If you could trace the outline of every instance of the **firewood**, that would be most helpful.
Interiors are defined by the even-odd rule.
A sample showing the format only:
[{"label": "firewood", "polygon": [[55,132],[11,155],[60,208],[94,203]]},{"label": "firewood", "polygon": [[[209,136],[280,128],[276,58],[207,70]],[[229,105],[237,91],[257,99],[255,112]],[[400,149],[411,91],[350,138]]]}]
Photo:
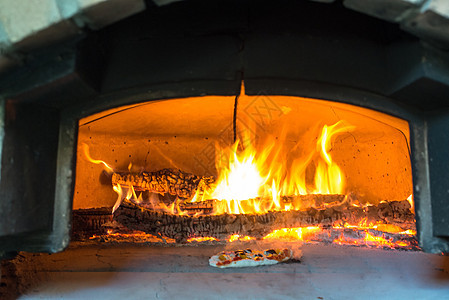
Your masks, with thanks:
[{"label": "firewood", "polygon": [[183,211],[185,211],[189,213],[190,214],[195,214],[199,213],[204,214],[208,214],[213,212],[214,204],[214,200],[206,200],[208,201],[192,202],[182,202],[179,204],[179,208]]},{"label": "firewood", "polygon": [[164,169],[156,172],[131,173],[127,172],[119,173],[113,173],[112,178],[112,184],[119,184],[126,187],[132,187],[138,191],[148,191],[163,194],[167,193],[173,195],[186,199],[191,199],[198,190],[201,195],[205,190],[210,188],[214,181],[213,177],[199,176],[181,171],[177,169]]},{"label": "firewood", "polygon": [[[384,223],[399,226],[405,230],[414,228],[414,215],[410,211],[410,206],[407,200],[400,201],[384,202],[377,205],[362,207],[353,206],[347,202],[337,206],[324,207],[319,209],[313,208],[296,211],[273,211],[263,214],[228,214],[195,216],[175,215],[142,207],[125,199],[122,204],[115,212],[113,219],[131,229],[153,234],[158,234],[175,239],[179,242],[184,242],[190,237],[214,237],[218,239],[224,239],[233,234],[245,235],[260,238],[276,229],[288,227],[323,226],[332,226],[336,224],[357,224],[363,220],[368,224]],[[329,195],[320,195],[324,198]]]},{"label": "firewood", "polygon": [[94,234],[100,234],[105,233],[105,228],[101,226],[107,222],[112,221],[112,208],[96,208],[92,209],[84,209],[74,210],[72,216],[72,239],[80,239],[88,237]]},{"label": "firewood", "polygon": [[[189,202],[188,200],[172,199],[165,199],[168,197],[159,197],[159,202],[151,201],[142,201],[139,206],[153,210],[164,210],[168,205],[172,205],[175,201],[181,211],[185,212],[190,215],[201,214],[209,214],[219,210],[220,204],[220,200],[212,199],[194,202]],[[284,196],[280,197],[281,206],[285,206],[289,205],[297,208],[312,207],[319,209],[330,205],[335,206],[341,205],[345,203],[346,199],[344,195],[333,194],[329,195],[311,194],[306,195]],[[256,198],[247,200],[240,203],[243,208],[244,209],[254,201],[258,203],[260,208],[266,208],[263,210],[270,210],[270,208],[273,204],[272,197],[258,197]]]}]

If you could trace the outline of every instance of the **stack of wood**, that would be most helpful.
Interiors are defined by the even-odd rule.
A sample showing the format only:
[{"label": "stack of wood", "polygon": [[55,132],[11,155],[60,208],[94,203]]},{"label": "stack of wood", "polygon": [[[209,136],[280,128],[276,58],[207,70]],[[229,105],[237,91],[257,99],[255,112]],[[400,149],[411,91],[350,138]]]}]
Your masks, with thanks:
[{"label": "stack of wood", "polygon": [[[303,207],[304,209],[289,211],[272,211],[262,214],[213,214],[215,206],[220,202],[214,199],[198,202],[190,202],[196,191],[200,195],[213,187],[214,181],[213,177],[198,176],[175,169],[165,169],[155,172],[129,173],[114,173],[112,177],[112,183],[128,187],[132,187],[137,191],[145,191],[166,195],[159,203],[161,209],[153,203],[148,207],[125,199],[113,216],[113,220],[132,230],[137,230],[174,239],[178,242],[183,242],[192,237],[213,237],[220,240],[224,240],[234,234],[262,238],[275,229],[314,226],[320,226],[325,230],[320,233],[320,241],[326,241],[344,233],[348,235],[363,235],[365,231],[356,229],[346,232],[347,229],[335,227],[336,224],[359,224],[362,220],[366,224],[374,224],[381,223],[394,225],[405,230],[415,229],[415,217],[407,200],[399,201],[389,201],[370,206],[356,205],[352,198],[341,195],[314,195],[284,196],[280,198],[283,206]],[[80,210],[74,212],[74,227],[88,233],[104,231],[102,224],[111,220],[110,208],[98,211]],[[174,214],[164,211],[163,207],[167,207],[167,198],[171,204],[176,201],[176,205],[184,214]],[[400,239],[405,238],[402,234],[389,233],[389,239]],[[270,203],[271,199],[257,199],[261,204]],[[373,230],[373,234],[380,234],[383,230],[377,231]]]},{"label": "stack of wood", "polygon": [[[273,211],[263,214],[228,214],[195,216],[175,215],[164,212],[146,209],[126,199],[114,214],[114,219],[128,228],[154,234],[158,234],[175,239],[179,242],[184,242],[191,237],[213,237],[219,239],[227,239],[231,234],[247,235],[252,237],[261,238],[276,229],[312,226],[332,226],[340,223],[357,224],[362,220],[368,224],[382,223],[395,225],[405,230],[410,229],[415,229],[414,220],[414,215],[410,210],[410,203],[406,200],[400,201],[384,202],[374,206],[360,207],[354,206],[346,202],[338,206],[332,206],[319,209],[313,208],[297,211]],[[334,195],[320,195],[320,197],[325,198]]]}]

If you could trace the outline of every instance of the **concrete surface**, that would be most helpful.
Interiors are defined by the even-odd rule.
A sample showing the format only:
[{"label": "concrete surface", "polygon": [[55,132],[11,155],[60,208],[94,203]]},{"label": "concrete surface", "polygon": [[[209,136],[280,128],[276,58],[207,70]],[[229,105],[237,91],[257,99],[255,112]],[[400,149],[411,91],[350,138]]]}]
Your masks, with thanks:
[{"label": "concrete surface", "polygon": [[[182,247],[106,245],[76,246],[72,245],[67,251],[57,254],[21,254],[14,262],[22,294],[18,299],[198,299],[449,299],[449,257],[418,252],[405,252],[362,248],[344,247],[332,245],[303,245],[303,261],[262,267],[234,269],[219,269],[208,266],[208,257],[222,250],[224,246]],[[235,250],[245,245],[235,245]]]}]

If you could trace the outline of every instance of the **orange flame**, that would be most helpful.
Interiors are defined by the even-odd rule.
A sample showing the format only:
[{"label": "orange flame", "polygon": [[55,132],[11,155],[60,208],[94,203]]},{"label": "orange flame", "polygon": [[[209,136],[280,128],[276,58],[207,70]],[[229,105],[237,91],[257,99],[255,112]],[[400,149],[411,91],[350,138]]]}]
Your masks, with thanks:
[{"label": "orange flame", "polygon": [[[384,228],[366,227],[365,228],[355,225],[353,226],[343,226],[345,227],[334,226],[333,229],[340,230],[338,229],[350,228],[355,230],[359,230],[361,236],[356,238],[352,237],[347,237],[342,233],[335,238],[331,238],[330,232],[319,226],[300,227],[292,228],[283,228],[275,230],[263,237],[263,240],[301,241],[309,243],[312,242],[318,242],[323,240],[323,234],[329,236],[331,243],[342,245],[349,245],[375,247],[380,248],[385,247],[395,249],[399,248],[412,249],[416,248],[416,246],[412,246],[410,241],[406,240],[398,240],[394,241],[386,237],[384,233],[389,233],[388,226]],[[417,233],[412,230],[400,231],[399,233],[397,229],[393,229],[391,233],[397,233],[407,237],[413,236]],[[383,232],[380,236],[376,236],[370,233],[367,229],[375,229]]]},{"label": "orange flame", "polygon": [[[314,148],[304,155],[298,157],[294,151],[302,145],[297,145],[292,149],[284,149],[277,138],[267,138],[265,142],[257,147],[251,140],[248,133],[244,133],[244,144],[238,139],[231,147],[223,149],[219,148],[216,163],[219,174],[215,188],[211,191],[206,191],[201,197],[197,195],[190,201],[195,202],[206,199],[217,199],[214,209],[214,214],[220,214],[227,213],[234,214],[255,213],[260,214],[275,210],[279,211],[296,210],[301,208],[301,203],[289,203],[285,204],[281,202],[281,196],[285,195],[289,196],[311,194],[342,194],[345,190],[345,177],[339,166],[335,163],[331,156],[332,144],[338,135],[351,131],[355,128],[344,121],[340,121],[331,126],[324,125]],[[316,160],[314,180],[314,184],[306,184],[306,169],[312,165]],[[285,133],[282,133],[280,139],[285,139]],[[243,150],[238,149],[242,143]]]},{"label": "orange flame", "polygon": [[346,132],[355,128],[345,124],[341,121],[329,127],[326,125],[323,127],[321,135],[317,142],[317,149],[322,157],[324,159],[318,163],[317,170],[315,177],[315,184],[317,191],[314,193],[327,194],[340,194],[344,192],[344,176],[339,166],[333,162],[332,158],[329,152],[331,148],[331,142],[338,134]]},{"label": "orange flame", "polygon": [[307,227],[287,228],[278,229],[273,231],[264,237],[263,238],[264,240],[271,239],[294,240],[307,241],[315,234],[321,231],[321,228],[318,226],[311,226]]},{"label": "orange flame", "polygon": [[[280,211],[297,210],[302,208],[302,203],[282,203],[281,198],[284,194],[289,196],[311,194],[344,194],[345,184],[344,175],[340,168],[334,161],[330,153],[332,149],[332,144],[338,135],[351,131],[355,128],[344,121],[340,121],[330,126],[324,125],[316,142],[316,147],[310,149],[305,155],[299,156],[291,150],[282,149],[283,143],[278,142],[276,138],[267,138],[264,143],[257,147],[251,140],[249,133],[245,132],[243,142],[237,140],[231,147],[218,149],[219,155],[216,156],[216,168],[220,171],[215,188],[205,191],[201,196],[196,193],[191,202],[196,202],[211,199],[216,199],[213,214],[220,214],[227,213],[234,214],[253,213],[260,214],[275,210]],[[141,195],[137,195],[133,187],[124,187],[117,185],[112,188],[119,195],[113,208],[113,212],[119,207],[124,198],[131,199],[139,204],[142,200]],[[167,206],[158,201],[160,210],[175,214],[186,215],[189,213],[179,209],[179,203],[183,201],[180,199]],[[94,159],[90,156],[88,145],[82,144],[87,159],[93,163],[102,164],[110,172],[114,172],[113,168],[103,161]],[[314,184],[306,184],[306,169],[311,165],[315,166]],[[285,139],[286,132],[282,132],[280,139]],[[297,144],[292,150],[296,150],[302,146]],[[238,148],[242,144],[243,150]]]},{"label": "orange flame", "polygon": [[112,212],[113,214],[122,202],[125,199],[129,200],[132,199],[137,203],[141,203],[142,201],[142,195],[141,193],[138,197],[133,186],[129,187],[123,187],[119,184],[115,184],[114,186],[113,184],[113,189],[117,194],[117,199],[113,207]]},{"label": "orange flame", "polygon": [[192,237],[187,240],[187,242],[191,243],[193,242],[197,242],[214,241],[219,241],[216,238],[212,237]]},{"label": "orange flame", "polygon": [[238,234],[234,234],[229,237],[228,242],[243,241],[248,241],[255,240],[255,238],[248,236],[242,236]]}]

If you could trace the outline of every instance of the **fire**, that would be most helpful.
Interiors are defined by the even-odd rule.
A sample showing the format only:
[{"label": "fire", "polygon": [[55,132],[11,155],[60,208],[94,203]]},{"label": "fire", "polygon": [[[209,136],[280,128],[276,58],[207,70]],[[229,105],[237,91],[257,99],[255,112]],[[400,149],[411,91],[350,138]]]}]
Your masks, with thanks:
[{"label": "fire", "polygon": [[90,156],[89,149],[88,145],[84,143],[82,144],[83,150],[83,151],[87,160],[95,164],[102,164],[105,168],[106,171],[110,173],[114,172],[114,169],[105,162],[101,160],[98,160],[94,159]]},{"label": "fire", "polygon": [[[284,203],[281,199],[283,195],[290,196],[312,194],[343,194],[345,190],[345,177],[342,171],[331,156],[332,144],[337,136],[351,131],[355,128],[344,121],[340,121],[330,126],[324,124],[314,146],[309,149],[302,149],[302,155],[297,155],[298,150],[303,146],[299,143],[292,149],[283,149],[282,144],[274,137],[266,138],[264,142],[256,146],[247,132],[245,132],[242,140],[238,140],[231,146],[227,148],[219,148],[216,158],[216,167],[219,172],[215,187],[211,190],[205,191],[200,197],[197,193],[190,202],[198,202],[211,199],[215,200],[213,214],[246,214],[250,213],[261,214],[271,211],[280,211],[297,210],[302,208],[302,202]],[[133,187],[123,187],[117,184],[112,187],[118,196],[113,209],[114,213],[124,199],[131,200],[138,203],[142,202],[141,195],[137,196]],[[178,207],[180,201],[175,201],[169,206],[160,205],[159,209],[166,212],[183,215],[188,214]],[[93,163],[102,164],[107,172],[114,172],[113,168],[104,161],[95,159],[90,156],[88,146],[83,143],[83,148],[86,158]],[[306,183],[306,170],[309,168],[315,168],[314,183]],[[285,133],[281,133],[280,140],[285,139]]]},{"label": "fire", "polygon": [[376,236],[371,234],[365,230],[363,239],[351,239],[345,238],[343,234],[333,241],[334,244],[343,245],[354,245],[358,246],[363,245],[370,247],[383,248],[388,248],[395,249],[399,248],[412,249],[413,247],[409,242],[400,240],[398,241],[393,241],[383,236]]},{"label": "fire", "polygon": [[243,241],[248,241],[255,240],[255,238],[248,236],[242,236],[238,234],[234,234],[229,237],[228,242]]},{"label": "fire", "polygon": [[331,148],[331,142],[338,134],[347,132],[353,128],[352,126],[346,125],[341,121],[331,126],[324,126],[320,137],[317,143],[317,147],[323,160],[319,161],[315,178],[316,189],[315,193],[326,194],[340,194],[344,193],[344,188],[345,184],[344,180],[344,176],[339,166],[334,162],[329,152]]},{"label": "fire", "polygon": [[[129,188],[123,188],[118,184],[113,186],[113,190],[118,194],[116,202],[113,207],[112,212],[113,214],[120,205],[124,198],[128,200],[135,196],[135,199],[138,199],[135,192],[133,187]],[[95,164],[99,164],[103,165],[106,172],[110,174],[114,172],[115,170],[108,164],[102,160],[94,159],[91,157],[88,145],[84,143],[83,142],[82,146],[85,157],[87,160]],[[129,167],[130,169],[131,165],[130,163]],[[122,196],[125,195],[127,196]]]},{"label": "fire", "polygon": [[[270,211],[284,211],[301,209],[301,203],[281,203],[281,197],[285,195],[289,196],[311,194],[343,194],[345,190],[345,177],[342,171],[331,155],[332,145],[337,136],[351,131],[355,128],[344,121],[340,121],[330,126],[324,125],[314,147],[305,151],[305,155],[297,156],[298,149],[303,145],[298,144],[292,149],[284,149],[278,139],[272,137],[268,138],[258,146],[252,143],[248,133],[245,133],[244,142],[237,140],[230,148],[218,149],[216,167],[219,173],[215,189],[203,194],[201,198],[196,195],[192,201],[201,201],[205,199],[217,199],[214,214],[245,214],[252,213],[261,214]],[[310,184],[306,182],[306,169],[315,168],[314,182]],[[281,134],[281,139],[285,139],[285,134]]]},{"label": "fire", "polygon": [[321,231],[321,228],[318,226],[311,226],[307,227],[289,228],[284,228],[276,230],[275,230],[267,235],[263,238],[264,240],[269,239],[274,239],[293,240],[308,241],[317,233]]},{"label": "fire", "polygon": [[[403,239],[388,237],[388,231],[382,232],[378,230],[376,235],[369,231],[376,228],[360,228],[355,225],[352,232],[352,230],[345,234],[346,227],[340,227],[336,226],[326,229],[319,226],[310,226],[308,227],[286,228],[276,229],[261,239],[266,240],[277,240],[293,242],[296,241],[311,243],[323,241],[323,236],[325,240],[334,244],[343,245],[365,246],[378,248],[405,249],[417,249],[418,247],[411,242],[413,237],[416,232],[412,231],[390,232],[403,235]],[[339,233],[339,235],[335,237],[335,233]]]},{"label": "fire", "polygon": [[[319,226],[309,226],[307,227],[283,228],[274,230],[260,239],[254,237],[235,234],[228,237],[226,242],[248,242],[260,240],[271,242],[273,241],[314,243],[322,241],[325,239],[327,243],[331,243],[339,245],[364,246],[374,248],[384,248],[410,250],[418,250],[419,248],[412,238],[416,233],[414,230],[400,231],[396,228],[390,227],[384,227],[360,228],[353,226],[323,228]],[[136,230],[128,232],[117,232],[108,228],[106,235],[93,235],[90,240],[115,242],[126,241],[131,241],[141,243],[164,243],[172,244],[177,242],[169,237],[157,236]],[[211,236],[205,237],[192,237],[187,239],[187,243],[196,243],[219,242],[223,241]],[[389,232],[394,234],[391,236],[388,235]],[[404,236],[393,235],[399,234]]]},{"label": "fire", "polygon": [[187,240],[187,242],[191,243],[194,242],[198,242],[215,241],[219,241],[216,238],[212,237],[192,237]]},{"label": "fire", "polygon": [[[330,126],[324,125],[321,130],[316,132],[316,142],[311,146],[304,148],[302,144],[298,143],[291,149],[284,149],[280,141],[285,139],[285,132],[281,133],[279,138],[268,137],[262,142],[256,145],[252,140],[248,132],[244,132],[241,140],[237,140],[232,146],[225,148],[217,148],[216,167],[219,173],[215,186],[200,195],[197,193],[189,202],[199,202],[214,199],[214,205],[213,214],[262,214],[271,211],[281,211],[298,210],[304,207],[301,201],[286,202],[282,200],[284,196],[290,196],[312,194],[345,194],[345,177],[342,171],[331,155],[333,143],[337,136],[350,132],[355,128],[344,121],[340,121]],[[124,187],[117,184],[112,188],[118,195],[117,200],[113,208],[113,212],[119,207],[124,198],[138,203],[142,201],[141,195],[137,196],[133,187]],[[188,215],[178,206],[184,199],[178,199],[168,206],[160,202],[151,195],[149,200],[158,210],[179,215]],[[113,169],[108,164],[100,160],[91,159],[88,148],[84,143],[84,151],[88,160],[97,164],[103,164],[110,173]],[[309,168],[314,170],[313,182],[306,182],[306,172]]]},{"label": "fire", "polygon": [[91,240],[96,240],[108,242],[117,242],[124,241],[128,242],[131,241],[135,243],[157,243],[172,244],[176,242],[175,240],[167,237],[160,237],[140,231],[136,230],[128,233],[118,232],[113,231],[115,230],[108,229],[107,234],[103,235],[94,235],[88,238]]},{"label": "fire", "polygon": [[[349,195],[345,189],[345,175],[335,159],[333,149],[337,137],[350,132],[355,128],[344,121],[340,121],[332,125],[325,125],[315,133],[314,137],[308,145],[302,141],[289,149],[283,149],[284,132],[278,138],[270,137],[256,144],[247,136],[237,140],[232,146],[225,148],[217,148],[216,167],[219,172],[218,177],[212,188],[196,194],[192,199],[176,199],[169,204],[160,201],[157,194],[151,194],[146,204],[157,210],[161,210],[170,214],[195,216],[202,212],[194,214],[180,208],[182,203],[187,201],[191,203],[209,201],[214,201],[212,214],[263,214],[273,211],[299,210],[311,207],[293,197],[310,194]],[[276,229],[260,239],[269,241],[274,240],[313,242],[325,240],[335,244],[411,249],[416,246],[407,238],[416,235],[416,231],[404,229],[396,225],[380,223],[376,224],[368,223],[366,217],[356,224],[349,224],[345,222],[328,227],[314,226]],[[138,203],[142,203],[142,194],[137,194],[133,186],[122,186],[116,183],[112,188],[117,194],[117,200],[113,208],[113,213],[125,199]],[[86,158],[93,163],[103,165],[107,172],[114,172],[113,168],[103,161],[94,159],[90,156],[88,145],[82,144]],[[229,242],[257,240],[255,237],[234,234],[225,239]],[[221,242],[215,237],[191,237],[186,242]],[[157,239],[155,237],[135,232],[132,236],[144,239]],[[410,211],[414,211],[413,194],[407,199],[411,206]],[[125,234],[115,235],[110,232],[110,237],[130,238]],[[354,202],[350,204],[359,207],[367,207],[371,204],[362,204]],[[342,199],[335,202],[322,204],[331,206],[341,204]],[[342,202],[349,201],[350,197],[346,196]]]}]

